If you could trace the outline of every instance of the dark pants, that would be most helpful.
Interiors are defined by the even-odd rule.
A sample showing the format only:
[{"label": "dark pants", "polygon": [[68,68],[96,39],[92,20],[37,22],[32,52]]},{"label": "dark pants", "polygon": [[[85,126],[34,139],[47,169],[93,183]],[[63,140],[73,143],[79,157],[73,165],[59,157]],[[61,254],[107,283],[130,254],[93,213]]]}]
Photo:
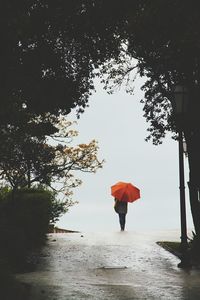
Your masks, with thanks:
[{"label": "dark pants", "polygon": [[119,219],[121,230],[124,230],[125,226],[126,218],[126,214],[119,213]]}]

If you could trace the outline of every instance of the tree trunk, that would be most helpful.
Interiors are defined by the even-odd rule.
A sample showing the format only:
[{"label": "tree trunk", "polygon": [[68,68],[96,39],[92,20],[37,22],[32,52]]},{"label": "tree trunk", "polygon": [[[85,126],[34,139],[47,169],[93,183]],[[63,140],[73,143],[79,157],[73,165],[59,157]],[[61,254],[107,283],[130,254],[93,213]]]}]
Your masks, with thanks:
[{"label": "tree trunk", "polygon": [[198,187],[194,185],[192,181],[191,180],[188,182],[189,190],[190,200],[190,204],[193,221],[194,226],[196,234],[200,237],[200,205],[198,197],[199,193],[199,191]]},{"label": "tree trunk", "polygon": [[185,135],[187,146],[189,165],[189,170],[190,168],[188,187],[189,185],[190,204],[193,221],[195,231],[199,238],[200,238],[200,203],[199,199],[200,185],[200,151],[199,140],[200,134],[197,130],[197,132],[190,132],[190,134],[186,133]]}]

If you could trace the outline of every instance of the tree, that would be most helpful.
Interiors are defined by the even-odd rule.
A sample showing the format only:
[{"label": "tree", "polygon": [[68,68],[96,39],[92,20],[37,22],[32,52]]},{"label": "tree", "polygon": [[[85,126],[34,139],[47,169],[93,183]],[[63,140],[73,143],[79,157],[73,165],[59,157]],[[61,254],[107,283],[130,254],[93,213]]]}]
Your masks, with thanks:
[{"label": "tree", "polygon": [[61,39],[61,33],[55,32],[55,35],[51,30],[51,16],[46,14],[45,1],[21,1],[16,4],[10,1],[4,3],[4,9],[1,10],[1,16],[2,24],[6,33],[2,42],[4,46],[2,49],[3,54],[1,63],[2,67],[1,72],[1,102],[4,106],[7,102],[8,109],[13,106],[13,102],[19,105],[26,105],[28,109],[37,113],[50,112],[57,113],[58,109],[62,109],[68,112],[73,103],[83,97],[84,91],[84,84],[81,84],[81,74],[76,78],[76,73],[73,74],[66,71],[67,67],[64,56],[62,41],[59,43],[59,34]]},{"label": "tree", "polygon": [[[2,37],[1,60],[1,69],[0,73],[1,83],[0,93],[1,107],[1,122],[13,121],[11,112],[18,108],[26,107],[29,112],[33,112],[37,114],[50,113],[57,114],[61,111],[68,114],[71,108],[77,106],[80,112],[83,110],[87,103],[93,84],[91,80],[92,71],[94,67],[93,52],[97,53],[95,47],[97,40],[93,41],[84,36],[84,31],[81,27],[83,21],[86,21],[84,17],[80,19],[84,9],[82,1],[64,1],[54,2],[46,0],[38,0],[18,1],[18,3],[9,0],[2,4],[1,15],[1,23],[4,34]],[[93,47],[89,53],[87,48],[89,44]]]},{"label": "tree", "polygon": [[52,134],[57,130],[52,122],[55,122],[55,119],[34,119],[32,115],[23,113],[25,111],[16,111],[15,118],[12,122],[12,124],[1,126],[0,135],[0,146],[1,150],[0,157],[0,177],[2,181],[9,182],[10,185],[14,190],[20,187],[30,187],[33,181],[33,173],[35,178],[35,179],[42,174],[41,183],[49,183],[49,178],[46,170],[49,164],[54,158],[54,154],[50,146],[45,146],[46,134]]},{"label": "tree", "polygon": [[[107,1],[103,0],[97,1],[79,0],[75,1],[71,0],[67,1],[63,0],[58,1],[38,0],[18,1],[18,3],[9,0],[2,4],[2,8],[0,13],[2,28],[5,34],[2,36],[1,61],[1,67],[0,74],[1,82],[0,93],[1,107],[0,122],[4,123],[12,120],[12,111],[15,112],[16,106],[19,108],[25,107],[30,112],[38,114],[48,113],[57,114],[61,112],[67,114],[71,108],[76,107],[79,113],[83,111],[87,104],[89,95],[94,88],[93,81],[94,71],[101,63],[106,61],[111,56],[118,57],[121,46],[121,38],[118,34],[119,29],[116,25],[116,22],[121,26],[123,19],[123,11],[127,9],[126,5],[121,5],[120,1]],[[131,4],[130,0],[126,2]]]},{"label": "tree", "polygon": [[[62,203],[66,210],[72,203],[71,197],[73,194],[71,190],[81,184],[80,180],[75,178],[74,172],[95,172],[102,167],[103,162],[97,158],[98,146],[96,141],[94,140],[86,144],[81,144],[74,146],[68,145],[78,133],[71,129],[73,122],[67,121],[65,117],[60,116],[59,122],[51,124],[50,128],[54,126],[54,132],[49,136],[45,136],[47,130],[42,120],[36,119],[30,120],[24,127],[24,120],[21,125],[12,127],[10,126],[2,132],[0,137],[1,141],[0,162],[0,180],[5,184],[9,184],[14,191],[18,189],[35,186],[39,184],[51,188],[58,193],[64,193],[64,199]],[[61,202],[55,202],[59,211]]]}]

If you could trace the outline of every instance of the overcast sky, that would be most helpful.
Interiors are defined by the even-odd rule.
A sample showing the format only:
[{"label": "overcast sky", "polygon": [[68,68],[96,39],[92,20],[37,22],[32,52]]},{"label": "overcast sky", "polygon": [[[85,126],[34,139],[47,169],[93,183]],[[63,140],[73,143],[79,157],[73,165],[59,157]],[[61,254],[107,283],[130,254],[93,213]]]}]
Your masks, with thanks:
[{"label": "overcast sky", "polygon": [[[142,82],[141,78],[135,82],[135,91],[134,95],[128,95],[122,90],[111,95],[109,95],[105,92],[100,84],[96,84],[96,93],[90,98],[89,105],[85,112],[78,121],[78,125],[73,128],[79,131],[78,143],[86,143],[95,138],[99,143],[99,157],[106,160],[104,167],[95,174],[84,173],[76,175],[83,180],[83,184],[74,193],[74,199],[80,202],[72,207],[68,213],[63,216],[57,224],[59,227],[73,230],[88,231],[100,231],[105,230],[112,231],[119,230],[118,217],[114,211],[113,206],[114,201],[110,193],[110,186],[119,181],[131,182],[139,188],[141,192],[141,198],[133,203],[129,204],[127,218],[126,229],[134,231],[152,229],[180,229],[180,223],[179,176],[178,169],[178,143],[169,137],[165,139],[163,145],[155,146],[150,142],[145,142],[147,124],[142,111],[143,105],[139,102],[143,95],[140,89]],[[187,205],[188,227],[192,227],[189,204]],[[69,120],[75,120],[75,114],[73,111],[69,116]],[[186,162],[185,170],[186,182],[188,174],[188,167]],[[188,190],[186,186],[186,199],[188,203]]]}]

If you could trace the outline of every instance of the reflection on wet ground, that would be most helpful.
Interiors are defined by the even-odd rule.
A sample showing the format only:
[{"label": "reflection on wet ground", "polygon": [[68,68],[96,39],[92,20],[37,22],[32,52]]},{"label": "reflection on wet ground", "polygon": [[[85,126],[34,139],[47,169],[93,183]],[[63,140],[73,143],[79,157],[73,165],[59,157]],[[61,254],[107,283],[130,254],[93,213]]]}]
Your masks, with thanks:
[{"label": "reflection on wet ground", "polygon": [[87,299],[104,300],[152,299],[166,299],[200,300],[200,270],[191,270],[187,272],[177,267],[179,260],[175,257],[156,244],[157,240],[179,240],[179,234],[175,231],[168,232],[151,232],[147,233],[125,232],[87,233],[55,234],[49,235],[49,239],[47,244],[42,251],[39,263],[35,272],[17,275],[20,280],[31,285],[31,290],[30,300],[70,300]]}]

